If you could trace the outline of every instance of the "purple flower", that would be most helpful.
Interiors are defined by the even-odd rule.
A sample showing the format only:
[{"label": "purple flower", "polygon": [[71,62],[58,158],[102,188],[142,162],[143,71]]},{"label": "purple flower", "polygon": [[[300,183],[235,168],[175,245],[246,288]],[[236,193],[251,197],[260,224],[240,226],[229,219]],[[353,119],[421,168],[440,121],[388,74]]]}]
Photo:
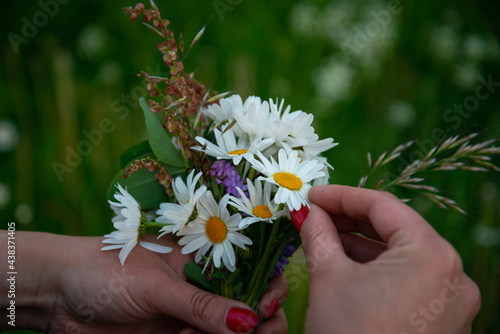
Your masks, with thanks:
[{"label": "purple flower", "polygon": [[[284,249],[282,253],[276,263],[273,271],[270,276],[272,279],[272,276],[273,278],[275,271],[277,275],[281,275],[284,270],[284,266],[288,264],[289,264],[289,262],[288,258],[292,256],[296,249],[296,247],[290,244],[288,244]],[[293,238],[289,241],[292,242],[294,238]]]},{"label": "purple flower", "polygon": [[238,187],[245,192],[247,191],[247,187],[244,183],[236,169],[236,166],[229,162],[224,160],[219,160],[214,162],[211,168],[210,172],[212,176],[216,178],[216,183],[224,186],[227,193],[234,196],[238,198],[241,196],[236,189]]}]

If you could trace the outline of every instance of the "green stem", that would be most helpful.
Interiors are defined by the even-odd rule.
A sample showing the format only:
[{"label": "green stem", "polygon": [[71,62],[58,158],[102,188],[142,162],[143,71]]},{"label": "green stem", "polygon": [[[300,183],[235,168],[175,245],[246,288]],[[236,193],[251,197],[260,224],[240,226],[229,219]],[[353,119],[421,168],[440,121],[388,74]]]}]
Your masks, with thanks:
[{"label": "green stem", "polygon": [[262,256],[264,250],[264,246],[265,236],[267,228],[267,223],[261,222],[260,231],[260,240],[258,257],[259,259],[263,257]]},{"label": "green stem", "polygon": [[248,178],[252,180],[254,179],[255,173],[256,172],[255,169],[251,168],[250,167]]},{"label": "green stem", "polygon": [[162,228],[161,227],[167,226],[165,224],[154,222],[146,222],[146,228],[158,227]]},{"label": "green stem", "polygon": [[279,219],[273,223],[273,228],[270,235],[268,244],[267,245],[263,256],[254,275],[255,277],[255,282],[253,277],[251,281],[254,281],[254,285],[249,285],[252,291],[246,301],[247,305],[251,306],[256,298],[263,280],[266,277],[263,277],[264,271],[266,267],[270,254],[274,247],[274,242],[280,225],[281,219]]},{"label": "green stem", "polygon": [[[239,163],[237,166],[237,170],[240,176],[243,176],[243,167],[244,163]],[[245,161],[243,158],[243,162]]]},{"label": "green stem", "polygon": [[[265,222],[261,222],[260,225],[260,241],[259,248],[258,259],[262,259],[262,254],[263,256],[265,237],[266,237],[267,225]],[[245,293],[242,298],[242,301],[245,302],[248,298],[250,294],[252,291],[251,287],[253,287],[257,278],[257,276],[258,270],[261,264],[260,265],[260,261],[254,271],[248,286],[249,287]]]},{"label": "green stem", "polygon": [[[270,277],[271,274],[274,269],[275,265],[282,254],[284,250],[285,247],[287,246],[291,239],[296,233],[293,229],[284,236],[283,240],[284,240],[278,249],[270,263],[268,267],[268,269],[264,276],[265,277]],[[265,290],[265,285],[259,292],[259,296],[261,296]]]}]

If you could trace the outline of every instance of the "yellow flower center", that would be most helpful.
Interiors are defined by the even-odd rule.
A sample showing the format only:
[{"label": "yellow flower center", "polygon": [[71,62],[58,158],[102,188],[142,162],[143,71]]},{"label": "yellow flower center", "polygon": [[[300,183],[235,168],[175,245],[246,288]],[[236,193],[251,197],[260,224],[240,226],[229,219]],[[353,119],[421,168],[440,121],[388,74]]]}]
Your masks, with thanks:
[{"label": "yellow flower center", "polygon": [[222,243],[226,238],[228,231],[226,224],[218,217],[210,217],[207,222],[206,225],[206,234],[209,239],[210,240],[215,243]]},{"label": "yellow flower center", "polygon": [[278,172],[273,175],[273,177],[276,183],[281,186],[290,190],[296,191],[301,189],[303,184],[300,178],[294,174],[293,173],[285,172]]},{"label": "yellow flower center", "polygon": [[254,208],[252,212],[254,215],[260,218],[266,219],[267,218],[271,218],[272,216],[272,214],[268,206],[266,205],[259,205],[255,207]]},{"label": "yellow flower center", "polygon": [[249,151],[246,149],[236,149],[238,150],[234,150],[230,152],[228,152],[228,155],[241,155],[246,153]]}]

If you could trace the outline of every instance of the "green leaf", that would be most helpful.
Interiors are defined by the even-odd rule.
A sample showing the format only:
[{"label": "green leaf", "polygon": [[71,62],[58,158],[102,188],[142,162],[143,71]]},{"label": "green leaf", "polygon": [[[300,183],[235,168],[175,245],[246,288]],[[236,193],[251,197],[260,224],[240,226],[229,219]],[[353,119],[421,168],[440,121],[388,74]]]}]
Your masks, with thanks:
[{"label": "green leaf", "polygon": [[188,167],[186,162],[183,158],[181,154],[173,144],[170,137],[163,128],[155,114],[152,113],[145,99],[142,96],[139,100],[140,105],[144,113],[148,137],[148,141],[151,147],[153,152],[160,161],[166,164],[166,169],[170,174],[174,174],[170,167],[177,167],[176,172],[178,173],[180,169],[184,171]]},{"label": "green leaf", "polygon": [[194,263],[189,263],[184,266],[184,272],[187,278],[199,284],[205,288],[206,289],[212,292],[214,288],[212,282],[210,282],[202,272],[202,267]]},{"label": "green leaf", "polygon": [[128,164],[139,157],[139,156],[152,152],[149,142],[146,140],[128,149],[125,152],[124,151],[120,157],[120,164],[121,168],[125,168]]},{"label": "green leaf", "polygon": [[224,279],[224,275],[221,275],[223,274],[219,272],[215,272],[210,274],[211,276],[211,277],[219,279]]},{"label": "green leaf", "polygon": [[135,172],[126,178],[122,176],[126,174],[125,169],[121,169],[113,179],[110,186],[107,191],[107,199],[116,202],[114,195],[118,190],[115,186],[118,183],[128,191],[140,205],[142,210],[149,210],[158,207],[160,203],[169,201],[169,197],[165,192],[165,188],[160,184],[158,179],[155,178],[156,172],[151,172],[146,169],[142,169]]}]

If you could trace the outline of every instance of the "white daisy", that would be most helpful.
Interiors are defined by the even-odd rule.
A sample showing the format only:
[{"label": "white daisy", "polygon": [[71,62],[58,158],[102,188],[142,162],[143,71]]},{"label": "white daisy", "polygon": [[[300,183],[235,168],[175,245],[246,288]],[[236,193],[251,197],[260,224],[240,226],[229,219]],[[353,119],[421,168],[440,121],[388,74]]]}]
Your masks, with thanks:
[{"label": "white daisy", "polygon": [[202,174],[200,171],[195,177],[194,174],[195,170],[193,169],[187,178],[187,182],[185,184],[181,177],[176,178],[172,185],[175,197],[180,204],[170,203],[161,203],[159,209],[156,213],[160,216],[156,218],[156,222],[166,224],[160,231],[161,233],[158,238],[169,233],[175,233],[185,226],[193,213],[197,201],[206,192],[206,186],[202,185],[196,191],[195,189]]},{"label": "white daisy", "polygon": [[187,178],[186,183],[184,183],[181,177],[177,177],[175,181],[172,184],[172,186],[175,197],[179,203],[179,204],[184,205],[191,203],[194,204],[193,201],[196,202],[195,198],[200,198],[201,194],[197,195],[200,191],[201,188],[194,192],[197,185],[198,181],[202,175],[202,172],[199,172],[195,177],[194,174],[195,170],[193,169],[190,173]]},{"label": "white daisy", "polygon": [[273,128],[273,134],[276,145],[288,149],[298,147],[305,145],[312,141],[315,141],[319,138],[314,129],[311,125],[314,118],[313,115],[300,111],[290,112],[291,108],[289,104],[283,112],[284,100],[283,98],[278,106],[278,101],[274,102],[270,99],[271,119],[273,120],[271,128]]},{"label": "white daisy", "polygon": [[278,190],[273,199],[277,204],[286,203],[290,210],[299,210],[304,205],[309,206],[307,199],[309,190],[311,186],[309,182],[326,174],[320,170],[325,166],[316,160],[302,161],[297,151],[292,151],[288,157],[285,149],[280,149],[278,153],[278,164],[271,156],[271,162],[259,152],[256,153],[261,161],[255,159],[251,160],[252,167],[264,175],[258,178],[263,179],[267,182],[274,184],[278,186]]},{"label": "white daisy", "polygon": [[273,140],[269,138],[263,140],[259,137],[252,142],[250,142],[247,136],[239,137],[237,142],[235,134],[232,128],[231,129],[221,130],[215,129],[214,132],[217,145],[214,144],[202,137],[196,137],[196,140],[203,146],[195,146],[191,149],[202,151],[206,154],[217,158],[218,159],[231,159],[234,165],[238,165],[244,157],[248,159],[254,155],[257,151],[261,151],[265,149],[273,143]]},{"label": "white daisy", "polygon": [[318,162],[323,164],[324,165],[322,169],[321,170],[325,175],[321,177],[317,178],[313,181],[313,186],[321,185],[325,185],[329,184],[329,169],[334,170],[333,165],[329,164],[326,157],[324,157],[312,154],[308,152],[298,150],[298,156],[303,160],[318,160]]},{"label": "white daisy", "polygon": [[324,139],[310,142],[307,144],[302,146],[302,149],[308,154],[316,156],[338,145],[338,143],[334,142],[334,138],[328,138]]},{"label": "white daisy", "polygon": [[219,268],[221,265],[221,260],[230,271],[235,271],[235,253],[232,244],[233,244],[245,249],[247,245],[251,245],[252,241],[247,237],[237,232],[241,230],[238,226],[241,219],[241,214],[230,215],[227,206],[229,195],[225,195],[218,205],[210,191],[207,191],[197,202],[198,217],[184,228],[178,235],[185,235],[179,240],[179,244],[184,246],[182,250],[182,254],[188,254],[197,251],[195,258],[195,262],[199,262],[208,251],[212,249],[209,255],[212,259],[215,266]]},{"label": "white daisy", "polygon": [[202,113],[211,119],[217,124],[219,124],[234,118],[234,109],[243,109],[243,103],[241,97],[238,95],[233,95],[226,98],[220,99],[218,104],[214,103],[207,107],[202,109]]},{"label": "white daisy", "polygon": [[243,105],[243,110],[246,112],[251,104],[253,104],[257,107],[261,105],[262,103],[262,101],[260,97],[256,96],[248,96]]},{"label": "white daisy", "polygon": [[119,191],[115,193],[114,197],[118,202],[108,201],[116,215],[112,220],[114,227],[118,230],[104,236],[103,244],[112,244],[101,249],[103,251],[107,250],[120,249],[119,257],[122,267],[126,259],[129,254],[134,247],[139,244],[145,248],[158,253],[169,253],[172,248],[140,240],[146,229],[146,218],[144,213],[142,212],[138,203],[120,184],[115,185]]},{"label": "white daisy", "polygon": [[267,128],[269,121],[269,105],[267,101],[265,101],[261,104],[253,103],[249,103],[246,111],[239,109],[234,109],[234,116],[237,125],[244,133],[239,133],[238,129],[236,134],[241,135],[245,134],[249,137],[251,141],[259,140],[263,138]]},{"label": "white daisy", "polygon": [[299,148],[310,154],[317,155],[337,145],[339,143],[334,143],[332,138],[320,140],[312,124],[314,119],[313,115],[299,110],[290,113],[291,107],[287,106],[283,112],[284,102],[282,99],[278,106],[278,101],[274,102],[270,100],[271,119],[266,136],[272,137],[275,141],[275,145],[273,145],[274,151],[270,149],[265,153],[268,155],[273,154],[281,147],[290,152],[292,148]]},{"label": "white daisy", "polygon": [[[205,108],[202,108],[201,112],[206,116],[214,121],[215,124],[221,124],[234,119],[234,111],[239,110],[246,114],[249,107],[253,105],[257,108],[259,108],[262,102],[260,97],[254,96],[250,96],[246,99],[244,103],[239,95],[236,94],[219,100],[219,103],[212,104]],[[237,131],[239,135],[241,131],[238,126],[236,126],[240,131]]]},{"label": "white daisy", "polygon": [[239,187],[236,188],[242,198],[237,198],[233,196],[230,196],[229,204],[233,206],[242,212],[246,213],[249,216],[242,219],[239,224],[239,228],[245,228],[251,224],[262,221],[270,223],[285,214],[284,210],[278,211],[278,204],[271,204],[271,183],[265,183],[264,188],[264,194],[262,190],[262,183],[259,179],[255,180],[255,184],[252,183],[250,179],[247,179],[247,186],[249,195],[249,199]]}]

